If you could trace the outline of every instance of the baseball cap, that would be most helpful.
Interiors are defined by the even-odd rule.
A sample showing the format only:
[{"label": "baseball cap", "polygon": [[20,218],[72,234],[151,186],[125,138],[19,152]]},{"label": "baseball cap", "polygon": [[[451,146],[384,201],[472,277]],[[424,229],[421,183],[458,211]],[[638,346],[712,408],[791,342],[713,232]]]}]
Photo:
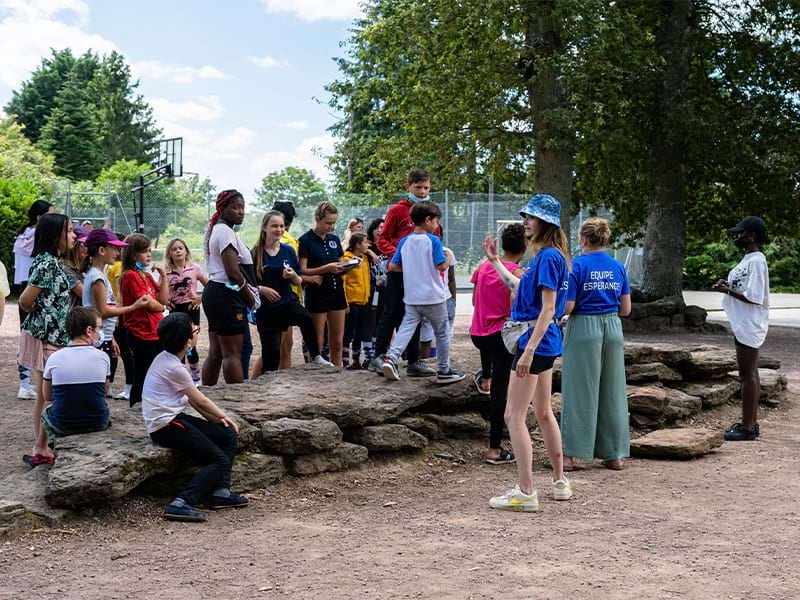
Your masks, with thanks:
[{"label": "baseball cap", "polygon": [[541,219],[543,221],[560,227],[560,202],[555,198],[547,194],[537,194],[530,199],[524,208],[518,212],[522,216],[527,215]]},{"label": "baseball cap", "polygon": [[129,245],[126,242],[120,241],[116,235],[108,229],[98,228],[90,230],[87,235],[79,240],[82,243],[88,247],[93,246],[110,245],[120,247],[125,247]]},{"label": "baseball cap", "polygon": [[744,232],[749,232],[755,234],[757,241],[762,242],[766,242],[767,238],[767,230],[765,222],[760,217],[752,216],[748,216],[743,219],[735,226],[727,230],[731,234],[736,234]]}]

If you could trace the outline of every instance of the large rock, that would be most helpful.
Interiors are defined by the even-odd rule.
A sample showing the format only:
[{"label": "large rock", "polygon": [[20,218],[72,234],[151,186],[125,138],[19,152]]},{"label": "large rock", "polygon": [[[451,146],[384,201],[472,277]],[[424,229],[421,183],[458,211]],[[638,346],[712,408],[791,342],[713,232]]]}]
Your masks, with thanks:
[{"label": "large rock", "polygon": [[239,415],[250,423],[257,424],[282,418],[308,419],[323,418],[334,422],[342,429],[374,425],[394,421],[405,412],[429,402],[439,401],[443,404],[473,393],[474,385],[470,379],[440,387],[431,380],[402,377],[399,382],[390,382],[368,371],[344,371],[329,367],[304,365],[296,368],[268,373],[249,383],[222,386],[204,390],[207,396],[219,404],[228,412]]},{"label": "large rock", "polygon": [[479,438],[488,435],[489,429],[489,423],[479,413],[461,413],[463,414],[446,415],[426,414],[421,416],[436,424],[442,432],[444,437],[449,438]]},{"label": "large rock", "polygon": [[0,481],[0,535],[35,526],[39,526],[43,523],[49,526],[54,526],[69,518],[72,514],[64,509],[51,506],[45,502],[45,490],[48,477],[51,467],[41,466],[31,470],[21,467]]},{"label": "large rock", "polygon": [[638,342],[626,342],[624,350],[625,360],[626,365],[640,364],[645,363],[661,363],[674,368],[691,360],[690,352],[684,348],[672,344],[660,343],[651,344]]},{"label": "large rock", "polygon": [[398,423],[410,429],[415,432],[420,434],[429,440],[434,440],[443,439],[445,436],[438,424],[422,416],[406,416],[398,419]]},{"label": "large rock", "polygon": [[691,395],[681,390],[666,388],[667,402],[664,412],[665,422],[673,422],[677,420],[688,418],[698,413],[702,407],[702,401],[700,397]]},{"label": "large rock", "polygon": [[[788,385],[788,380],[786,376],[773,369],[758,368],[761,391],[760,402],[773,407],[778,406],[785,398]],[[738,371],[732,371],[727,374],[735,379],[737,386],[741,386]],[[735,395],[739,396],[739,389]]]},{"label": "large rock", "polygon": [[661,363],[655,363],[645,363],[633,364],[626,366],[626,379],[629,384],[636,384],[656,382],[677,382],[683,380],[679,372]]},{"label": "large rock", "polygon": [[706,454],[721,446],[724,440],[722,431],[706,429],[664,429],[656,431],[637,439],[631,441],[631,456],[642,458],[689,459]]},{"label": "large rock", "polygon": [[265,488],[279,481],[287,472],[282,457],[257,453],[241,453],[236,456],[231,475],[231,487],[237,491],[247,491]]},{"label": "large rock", "polygon": [[287,456],[285,460],[289,472],[293,475],[312,475],[325,472],[345,470],[359,465],[367,461],[368,455],[368,449],[359,445],[343,442],[330,452],[307,455]]},{"label": "large rock", "polygon": [[282,454],[308,454],[333,450],[342,440],[342,432],[335,422],[325,419],[311,419],[307,420],[287,418],[283,418],[273,421],[268,421],[260,424],[261,436],[261,447],[267,452]]},{"label": "large rock", "polygon": [[653,386],[627,386],[627,396],[630,413],[634,413],[651,416],[659,416],[663,414],[667,404],[667,393],[664,388]]},{"label": "large rock", "polygon": [[681,389],[686,393],[701,398],[702,409],[708,409],[716,407],[726,403],[736,396],[739,392],[740,386],[739,382],[731,379],[717,382],[697,383],[690,383]]},{"label": "large rock", "polygon": [[684,324],[688,327],[698,328],[704,326],[706,323],[708,312],[703,307],[692,305],[687,305],[683,312],[683,316]]},{"label": "large rock", "polygon": [[422,449],[428,444],[428,440],[422,435],[401,424],[385,424],[383,425],[368,426],[348,432],[347,437],[348,441],[364,446],[370,451],[393,451],[405,449]]},{"label": "large rock", "polygon": [[694,381],[703,380],[719,379],[725,377],[729,371],[736,368],[736,360],[733,350],[725,350],[715,347],[703,347],[703,349],[695,350],[690,353],[691,356],[689,361],[677,367],[686,379]]}]

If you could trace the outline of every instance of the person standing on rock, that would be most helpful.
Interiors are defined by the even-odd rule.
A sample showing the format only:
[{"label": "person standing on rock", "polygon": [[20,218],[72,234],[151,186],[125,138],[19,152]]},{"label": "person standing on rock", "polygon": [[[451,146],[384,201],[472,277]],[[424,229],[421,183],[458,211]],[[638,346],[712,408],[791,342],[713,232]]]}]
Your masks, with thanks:
[{"label": "person standing on rock", "polygon": [[581,225],[579,238],[582,254],[573,261],[567,294],[566,313],[570,315],[565,332],[561,390],[562,394],[561,419],[565,471],[574,470],[573,458],[589,459],[600,458],[605,467],[614,470],[622,470],[622,459],[630,455],[630,441],[622,324],[618,316],[627,316],[631,310],[630,284],[624,266],[605,252],[611,237],[608,221],[598,218],[589,218]]},{"label": "person standing on rock", "polygon": [[742,421],[735,423],[725,431],[725,441],[754,441],[760,434],[757,416],[761,389],[758,368],[759,349],[766,339],[769,314],[769,274],[766,258],[760,248],[768,241],[766,225],[760,217],[748,216],[728,231],[733,237],[734,244],[745,252],[743,259],[730,271],[727,280],[720,280],[712,287],[725,295],[722,304],[734,335],[737,363],[741,381]]},{"label": "person standing on rock", "polygon": [[560,224],[560,202],[548,194],[534,195],[520,212],[533,255],[530,265],[520,279],[511,273],[499,259],[496,242],[488,234],[483,246],[485,254],[506,286],[515,294],[510,321],[528,325],[516,344],[516,352],[512,363],[505,419],[516,459],[519,483],[502,495],[491,498],[489,506],[496,509],[529,512],[538,511],[538,498],[533,486],[532,467],[533,458],[531,440],[527,425],[528,410],[532,402],[553,471],[552,492],[554,500],[569,500],[572,496],[572,487],[563,472],[561,434],[551,406],[552,368],[555,360],[562,352],[562,336],[556,321],[564,314],[569,268],[569,244]]},{"label": "person standing on rock", "polygon": [[[164,351],[157,355],[147,372],[142,395],[142,412],[147,432],[155,443],[163,447],[179,450],[193,462],[202,466],[164,509],[163,517],[168,520],[199,522],[207,521],[207,513],[196,508],[201,502],[213,509],[242,507],[250,504],[247,498],[230,491],[231,471],[238,443],[238,425],[197,388],[183,364],[186,353],[196,342],[199,327],[194,326],[188,314],[175,312],[168,315],[158,324],[158,336]],[[198,411],[202,418],[184,414],[188,405]]]}]

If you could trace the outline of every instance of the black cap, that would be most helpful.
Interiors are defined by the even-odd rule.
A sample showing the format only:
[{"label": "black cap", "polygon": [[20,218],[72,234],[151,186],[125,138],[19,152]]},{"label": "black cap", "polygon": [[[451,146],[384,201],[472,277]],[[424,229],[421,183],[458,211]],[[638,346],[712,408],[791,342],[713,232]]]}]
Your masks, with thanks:
[{"label": "black cap", "polygon": [[275,210],[284,214],[286,220],[289,222],[293,221],[293,220],[296,215],[296,209],[291,201],[277,201],[272,205],[272,210]]},{"label": "black cap", "polygon": [[741,220],[735,227],[728,229],[728,232],[732,234],[736,234],[744,232],[749,232],[755,234],[757,242],[762,243],[767,242],[767,230],[765,222],[760,217],[752,216],[748,216]]}]

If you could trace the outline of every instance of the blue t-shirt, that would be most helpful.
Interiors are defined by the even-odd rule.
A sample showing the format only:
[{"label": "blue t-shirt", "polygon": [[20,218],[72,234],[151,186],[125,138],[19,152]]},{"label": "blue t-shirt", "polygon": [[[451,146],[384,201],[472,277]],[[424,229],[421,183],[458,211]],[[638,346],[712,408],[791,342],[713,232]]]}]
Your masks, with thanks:
[{"label": "blue t-shirt", "polygon": [[630,295],[630,284],[623,265],[603,251],[598,251],[579,256],[573,262],[572,271],[569,277],[569,287],[566,299],[575,301],[575,307],[571,313],[578,315],[593,315],[613,313],[619,311],[620,295]]},{"label": "blue t-shirt", "polygon": [[[289,302],[294,302],[298,301],[297,297],[292,288],[291,281],[283,278],[284,263],[288,265],[298,273],[296,274],[301,275],[298,257],[292,247],[281,242],[279,250],[275,256],[271,256],[264,250],[262,259],[263,263],[261,272],[256,274],[258,285],[269,287],[276,290],[282,297],[276,302],[272,303],[263,298],[261,305],[256,315],[262,315],[271,308],[281,306]],[[254,265],[257,258],[254,257]]]},{"label": "blue t-shirt", "polygon": [[[538,252],[521,278],[510,316],[512,321],[533,321],[537,319],[542,309],[542,299],[541,288],[547,288],[557,292],[554,319],[559,319],[564,315],[569,272],[565,258],[554,248],[543,248]],[[562,352],[562,334],[555,320],[549,327],[534,353],[543,356],[560,356]],[[519,338],[518,348],[523,351],[533,331],[533,326]]]}]

